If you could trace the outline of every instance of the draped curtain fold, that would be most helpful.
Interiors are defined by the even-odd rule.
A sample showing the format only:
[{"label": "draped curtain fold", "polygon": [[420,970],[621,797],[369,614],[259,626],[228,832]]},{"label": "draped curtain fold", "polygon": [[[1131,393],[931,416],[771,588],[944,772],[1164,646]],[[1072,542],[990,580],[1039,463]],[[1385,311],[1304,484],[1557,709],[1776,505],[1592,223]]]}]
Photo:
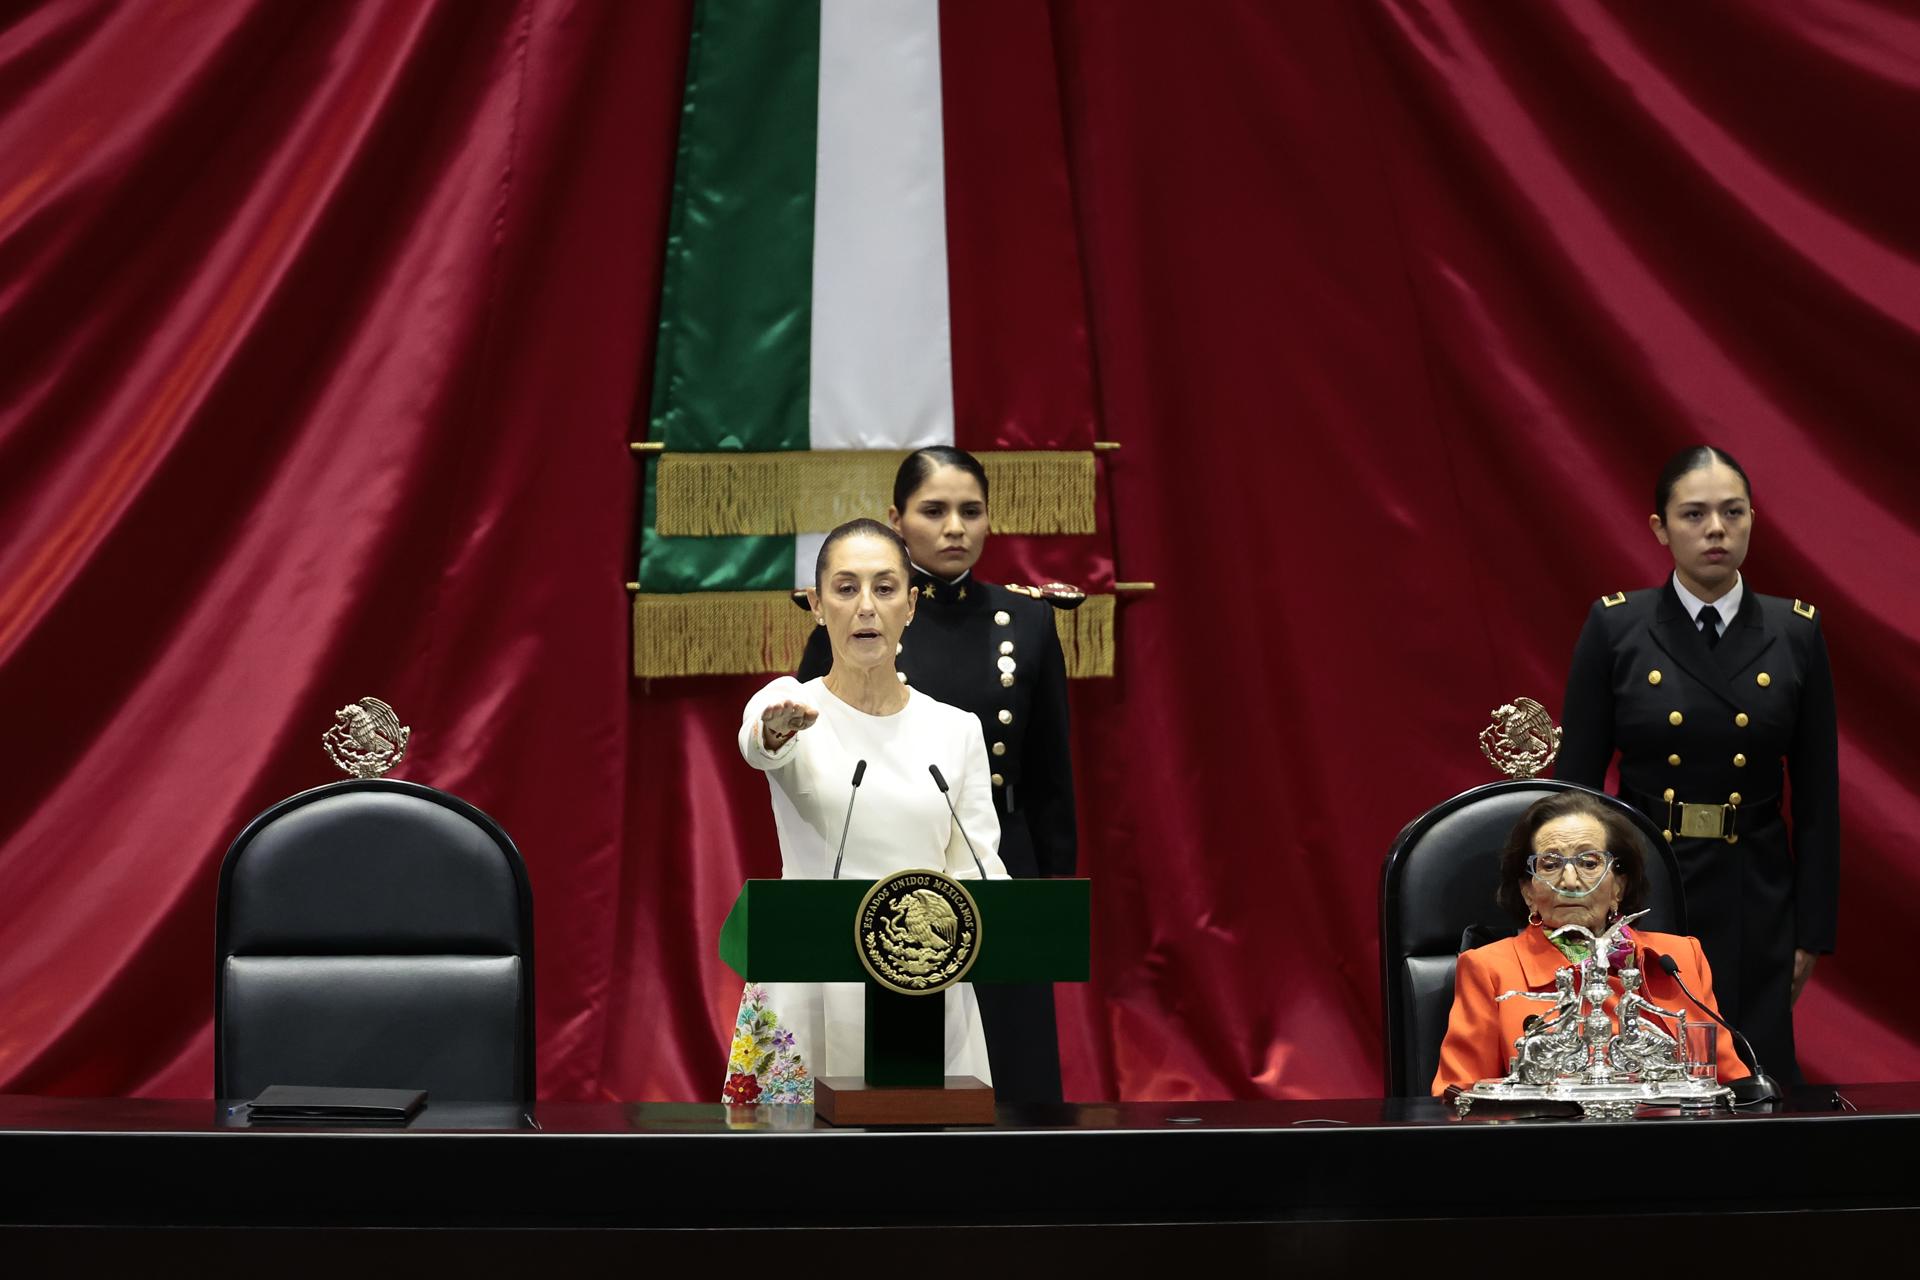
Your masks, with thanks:
[{"label": "draped curtain fold", "polygon": [[[1920,1077],[1920,1044],[1897,948],[1920,876],[1920,745],[1920,577],[1920,179],[1920,22],[1866,1],[1506,4],[1445,0],[1127,6],[1066,0],[1017,11],[1021,84],[1050,59],[1066,153],[1100,434],[1119,441],[1101,497],[1117,575],[1160,585],[1120,611],[1118,676],[1073,688],[1084,869],[1097,880],[1095,981],[1061,990],[1068,1091],[1081,1099],[1364,1095],[1380,1085],[1376,897],[1381,857],[1404,821],[1490,774],[1473,742],[1491,707],[1527,693],[1556,708],[1577,625],[1594,596],[1660,581],[1665,555],[1644,529],[1653,471],[1672,448],[1704,437],[1739,456],[1756,485],[1751,585],[1821,606],[1840,697],[1845,832],[1840,943],[1799,1008],[1803,1067],[1828,1080]],[[688,26],[686,6],[555,0],[145,4],[66,0],[18,9],[0,30],[0,1011],[0,1090],[196,1096],[211,1088],[212,892],[224,846],[253,812],[329,774],[318,740],[337,706],[373,693],[415,728],[404,776],[450,789],[496,816],[523,847],[535,889],[542,1089],[550,1096],[715,1099],[735,983],[714,952],[719,923],[742,876],[778,873],[765,787],[730,742],[751,679],[631,680],[626,597],[640,472],[626,456],[649,392]],[[970,349],[1002,361],[1027,349],[1015,280],[968,292]]]}]

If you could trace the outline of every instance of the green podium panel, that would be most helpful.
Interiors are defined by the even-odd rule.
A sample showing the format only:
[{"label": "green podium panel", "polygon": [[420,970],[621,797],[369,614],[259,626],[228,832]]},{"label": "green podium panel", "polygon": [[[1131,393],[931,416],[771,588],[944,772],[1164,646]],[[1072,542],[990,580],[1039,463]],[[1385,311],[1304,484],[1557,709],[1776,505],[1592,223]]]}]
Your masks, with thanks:
[{"label": "green podium panel", "polygon": [[[897,993],[872,980],[860,960],[856,925],[860,903],[872,885],[868,881],[754,880],[745,883],[721,930],[720,953],[724,962],[748,982],[862,982],[866,984],[865,1081],[873,1087],[941,1088],[945,1056],[943,1000]],[[1089,975],[1090,882],[1086,880],[1020,880],[962,881],[978,908],[979,930],[975,959],[964,980],[973,983],[1038,983],[1087,980]]]},{"label": "green podium panel", "polygon": [[[872,882],[843,880],[747,880],[721,929],[721,959],[746,981],[847,982],[867,980],[856,949],[856,910]],[[974,983],[1077,982],[1089,979],[1090,881],[1083,879],[1035,880],[962,880],[979,908],[982,925],[979,954],[966,980]]]}]

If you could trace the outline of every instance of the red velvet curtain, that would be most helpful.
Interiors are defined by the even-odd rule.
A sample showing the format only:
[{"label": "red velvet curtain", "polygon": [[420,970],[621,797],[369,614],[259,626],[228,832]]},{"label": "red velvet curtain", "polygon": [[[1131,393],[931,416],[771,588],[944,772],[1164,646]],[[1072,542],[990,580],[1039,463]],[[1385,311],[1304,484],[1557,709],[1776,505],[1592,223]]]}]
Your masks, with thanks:
[{"label": "red velvet curtain", "polygon": [[[1916,525],[1920,402],[1920,21],[1882,4],[1308,2],[1145,6],[1084,2],[1050,7],[1103,420],[1120,576],[1160,584],[1120,616],[1119,676],[1074,690],[1085,870],[1097,879],[1095,981],[1063,995],[1069,1093],[1080,1098],[1357,1094],[1380,1083],[1376,894],[1380,860],[1401,823],[1489,774],[1472,741],[1491,706],[1525,692],[1556,706],[1575,631],[1592,597],[1659,581],[1666,561],[1644,527],[1653,470],[1679,444],[1708,437],[1743,459],[1757,488],[1752,585],[1822,606],[1840,694],[1846,836],[1840,954],[1823,962],[1798,1015],[1809,1074],[1857,1080],[1920,1077],[1915,998],[1900,977],[1907,903],[1920,888]],[[14,8],[0,34],[0,955],[0,1089],[201,1095],[210,1087],[212,890],[224,845],[254,811],[330,774],[316,740],[336,707],[368,692],[389,699],[417,733],[403,775],[451,789],[499,817],[525,850],[536,890],[542,1092],[554,1097],[713,1098],[735,986],[713,944],[738,878],[777,867],[764,789],[729,741],[749,681],[631,682],[624,611],[635,475],[624,448],[645,393],[687,20],[684,6],[553,0],[71,2]]]}]

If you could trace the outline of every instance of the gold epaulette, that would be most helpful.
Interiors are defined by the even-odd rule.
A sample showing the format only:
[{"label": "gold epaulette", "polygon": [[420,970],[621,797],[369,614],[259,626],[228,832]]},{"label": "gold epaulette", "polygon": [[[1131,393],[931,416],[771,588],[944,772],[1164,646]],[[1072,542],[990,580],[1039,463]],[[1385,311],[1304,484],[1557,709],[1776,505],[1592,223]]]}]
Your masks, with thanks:
[{"label": "gold epaulette", "polygon": [[1810,620],[1814,618],[1817,608],[1796,598],[1793,602],[1793,611],[1800,616]]},{"label": "gold epaulette", "polygon": [[1044,601],[1058,610],[1074,610],[1087,600],[1086,593],[1078,588],[1064,583],[1050,582],[1036,586],[1006,584],[1006,589],[1017,594]]},{"label": "gold epaulette", "polygon": [[1610,608],[1625,603],[1627,595],[1623,592],[1617,592],[1610,595],[1601,596],[1601,603],[1606,607]]}]

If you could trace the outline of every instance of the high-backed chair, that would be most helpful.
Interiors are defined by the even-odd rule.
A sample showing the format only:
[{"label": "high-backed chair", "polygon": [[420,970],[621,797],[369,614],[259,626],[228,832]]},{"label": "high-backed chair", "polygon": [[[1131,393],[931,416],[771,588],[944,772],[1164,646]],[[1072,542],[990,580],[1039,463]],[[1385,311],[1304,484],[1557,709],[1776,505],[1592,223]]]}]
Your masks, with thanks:
[{"label": "high-backed chair", "polygon": [[349,780],[303,792],[273,806],[248,823],[225,855],[218,887],[215,1028],[215,1096],[248,1099],[269,1085],[426,1089],[434,1100],[530,1102],[535,1082],[531,895],[522,858],[507,834],[483,812],[445,792],[403,780]]},{"label": "high-backed chair", "polygon": [[[1516,934],[1518,926],[1495,905],[1499,852],[1514,825],[1529,806],[1552,792],[1589,789],[1551,779],[1525,779],[1490,783],[1457,795],[1420,816],[1401,830],[1385,860],[1381,896],[1382,974],[1388,1096],[1426,1095],[1436,1070],[1452,1002],[1455,964],[1459,951]],[[1651,930],[1686,934],[1686,913],[1678,866],[1670,846],[1646,817],[1614,797],[1590,791],[1601,803],[1627,817],[1642,838],[1651,913],[1639,923]]]}]

